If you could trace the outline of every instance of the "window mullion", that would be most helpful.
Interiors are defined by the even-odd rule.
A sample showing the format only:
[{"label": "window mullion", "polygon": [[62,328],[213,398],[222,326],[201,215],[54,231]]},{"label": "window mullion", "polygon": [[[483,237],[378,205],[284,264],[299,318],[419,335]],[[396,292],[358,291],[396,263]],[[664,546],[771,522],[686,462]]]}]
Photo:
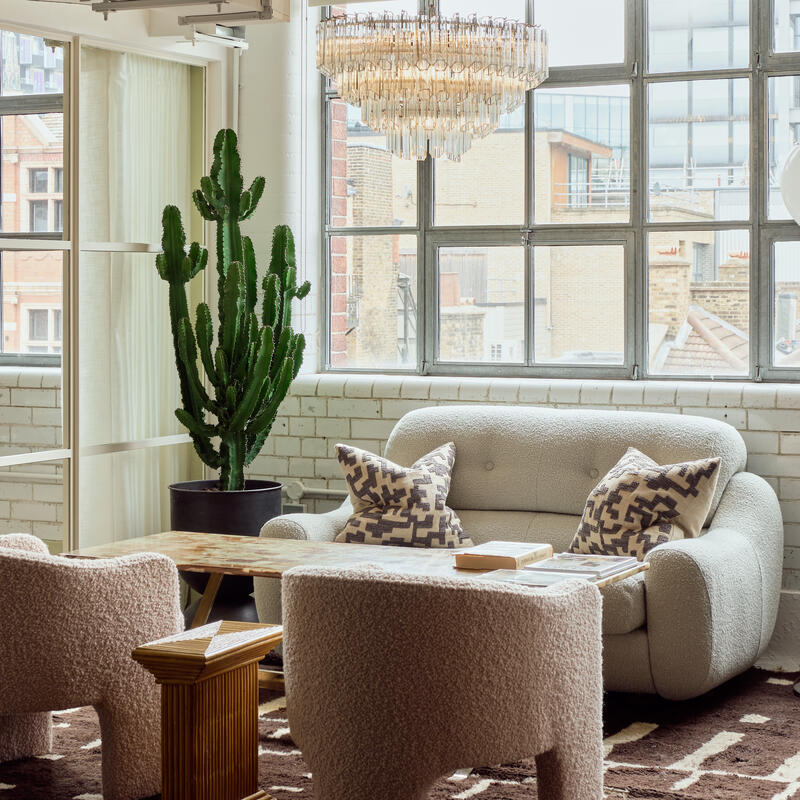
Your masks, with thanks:
[{"label": "window mullion", "polygon": [[632,80],[630,112],[631,140],[631,221],[634,230],[633,253],[628,256],[633,265],[630,274],[633,281],[633,302],[626,310],[626,325],[633,328],[632,347],[633,377],[647,376],[648,326],[648,299],[647,244],[643,227],[647,217],[648,188],[647,173],[647,100],[644,76],[647,66],[647,43],[646,0],[635,4],[635,15],[631,30],[634,40],[634,57],[637,68]]},{"label": "window mullion", "polygon": [[[767,248],[762,252],[761,224],[767,217],[768,179],[766,150],[767,134],[766,96],[767,77],[761,65],[765,63],[763,55],[771,51],[771,33],[772,25],[770,0],[765,3],[758,0],[750,0],[751,28],[750,33],[751,55],[750,98],[750,156],[752,164],[750,186],[750,338],[750,362],[751,376],[760,377],[760,372],[771,365],[771,311],[770,307],[771,285],[771,248]],[[760,5],[770,12],[766,19]]]}]

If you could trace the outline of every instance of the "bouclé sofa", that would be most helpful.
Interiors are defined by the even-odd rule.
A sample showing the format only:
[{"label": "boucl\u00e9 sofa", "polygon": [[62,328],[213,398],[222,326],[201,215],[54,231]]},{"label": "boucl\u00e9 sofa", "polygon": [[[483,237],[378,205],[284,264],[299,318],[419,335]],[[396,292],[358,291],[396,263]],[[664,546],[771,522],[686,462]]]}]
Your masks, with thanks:
[{"label": "boucl\u00e9 sofa", "polygon": [[[781,583],[783,531],[780,509],[774,491],[763,479],[745,471],[746,447],[736,429],[718,420],[676,414],[486,406],[429,407],[406,414],[396,425],[385,448],[386,457],[404,466],[448,440],[456,444],[456,462],[448,501],[476,543],[491,540],[516,540],[551,543],[557,552],[569,548],[589,492],[631,445],[662,464],[720,456],[720,478],[702,536],[663,544],[647,554],[650,570],[603,589],[603,671],[606,690],[654,693],[673,700],[696,697],[750,667],[767,646],[775,624]],[[332,541],[353,509],[347,499],[340,508],[326,514],[292,514],[273,519],[262,528],[261,536]],[[280,583],[273,579],[255,579],[255,598],[263,621],[280,620]]]}]

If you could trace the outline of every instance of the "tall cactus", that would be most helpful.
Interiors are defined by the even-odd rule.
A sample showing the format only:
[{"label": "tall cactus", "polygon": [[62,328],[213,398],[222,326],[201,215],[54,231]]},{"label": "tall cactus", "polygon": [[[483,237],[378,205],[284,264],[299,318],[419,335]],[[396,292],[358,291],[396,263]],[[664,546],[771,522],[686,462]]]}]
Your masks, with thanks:
[{"label": "tall cactus", "polygon": [[263,294],[260,308],[257,295],[258,273],[253,242],[241,234],[240,222],[251,217],[264,191],[265,179],[258,176],[245,191],[235,132],[223,128],[215,137],[213,166],[192,197],[203,219],[217,223],[218,327],[215,345],[211,311],[206,303],[198,304],[193,326],[186,299],[186,284],[207,266],[208,252],[194,241],[188,251],[179,209],[171,205],[164,208],[162,250],[155,260],[160,277],[169,283],[169,300],[174,349],[179,376],[182,407],[174,412],[181,423],[187,428],[200,458],[211,468],[220,470],[220,489],[230,491],[244,489],[244,470],[260,452],[283,400],[302,363],[306,339],[291,328],[292,299],[303,299],[311,289],[308,281],[298,287],[293,234],[287,225],[274,228],[270,265],[261,282]]}]

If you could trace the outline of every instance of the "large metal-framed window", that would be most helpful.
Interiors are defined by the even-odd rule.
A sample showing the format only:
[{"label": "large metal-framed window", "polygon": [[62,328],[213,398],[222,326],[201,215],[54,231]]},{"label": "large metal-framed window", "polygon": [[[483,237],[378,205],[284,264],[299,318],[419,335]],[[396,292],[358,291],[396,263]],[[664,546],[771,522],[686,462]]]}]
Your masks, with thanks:
[{"label": "large metal-framed window", "polygon": [[[425,161],[396,168],[389,178],[379,142],[360,125],[357,110],[344,106],[331,85],[323,84],[323,235],[322,369],[480,375],[797,381],[800,374],[800,230],[782,207],[777,177],[800,124],[795,88],[800,78],[800,50],[788,1],[731,0],[707,5],[663,0],[619,0],[624,13],[607,24],[625,28],[616,63],[568,66],[555,44],[559,29],[551,0],[527,1],[526,19],[554,25],[551,78],[528,97],[527,105],[456,166]],[[519,172],[519,184],[509,188],[515,211],[501,213],[459,187],[457,170],[491,186],[490,141]],[[375,213],[377,193],[388,179],[393,186],[382,216]],[[443,13],[478,11],[468,4],[450,3]],[[556,165],[556,150],[568,156]],[[484,159],[483,174],[473,163]]]}]

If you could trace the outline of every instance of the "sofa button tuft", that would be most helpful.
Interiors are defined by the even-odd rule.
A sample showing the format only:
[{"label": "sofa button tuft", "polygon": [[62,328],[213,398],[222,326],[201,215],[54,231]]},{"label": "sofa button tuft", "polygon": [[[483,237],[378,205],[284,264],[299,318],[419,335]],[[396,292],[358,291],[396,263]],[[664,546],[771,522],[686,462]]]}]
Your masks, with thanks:
[{"label": "sofa button tuft", "polygon": [[485,464],[485,468],[488,472],[493,470],[495,466],[494,462],[488,460]]},{"label": "sofa button tuft", "polygon": [[597,479],[599,476],[599,470],[596,468],[592,468],[589,472],[589,476],[593,479]]}]

